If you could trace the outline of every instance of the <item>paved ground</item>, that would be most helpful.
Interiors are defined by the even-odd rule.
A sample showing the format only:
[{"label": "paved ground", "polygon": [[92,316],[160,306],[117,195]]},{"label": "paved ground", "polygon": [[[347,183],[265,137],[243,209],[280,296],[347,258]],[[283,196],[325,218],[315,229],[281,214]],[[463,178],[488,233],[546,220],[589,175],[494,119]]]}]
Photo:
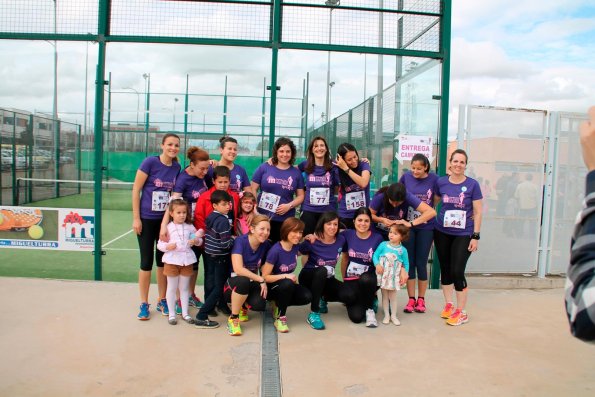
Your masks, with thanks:
[{"label": "paved ground", "polygon": [[[540,290],[470,290],[469,309],[470,322],[460,327],[449,327],[437,316],[442,302],[439,290],[428,293],[428,314],[399,314],[403,326],[381,325],[376,330],[349,323],[343,306],[330,303],[330,313],[324,316],[328,330],[314,332],[305,322],[307,307],[292,308],[288,314],[291,333],[278,336],[283,396],[417,396],[440,395],[475,396],[595,396],[595,347],[575,340],[569,335],[562,304],[562,288]],[[244,336],[230,338],[224,329],[200,330],[181,322],[175,327],[167,324],[166,318],[154,313],[149,322],[136,321],[137,288],[136,284],[82,282],[8,278],[0,278],[0,300],[4,305],[3,319],[0,323],[0,396],[256,396],[260,395],[261,315],[256,313],[243,327]],[[399,305],[401,311],[405,296],[401,290]],[[154,298],[157,290],[153,285],[151,293]]]}]

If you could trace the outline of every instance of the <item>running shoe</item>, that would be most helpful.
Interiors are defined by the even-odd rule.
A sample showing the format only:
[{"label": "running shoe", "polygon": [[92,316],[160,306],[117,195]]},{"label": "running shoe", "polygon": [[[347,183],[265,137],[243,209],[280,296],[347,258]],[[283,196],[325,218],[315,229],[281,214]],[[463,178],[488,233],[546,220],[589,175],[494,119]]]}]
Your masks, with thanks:
[{"label": "running shoe", "polygon": [[449,325],[454,326],[458,326],[468,322],[468,317],[465,311],[461,311],[460,309],[456,309],[454,313],[450,316],[446,322]]},{"label": "running shoe", "polygon": [[182,315],[182,313],[181,302],[179,298],[176,302],[175,309],[176,314],[180,316]]},{"label": "running shoe", "polygon": [[447,302],[442,312],[441,313],[441,318],[447,319],[452,315],[455,308],[452,302]]},{"label": "running shoe", "polygon": [[426,311],[425,300],[423,297],[419,297],[416,302],[414,310],[418,313],[425,313]]},{"label": "running shoe", "polygon": [[203,304],[199,298],[194,294],[192,294],[189,298],[189,305],[200,309],[203,305]]},{"label": "running shoe", "polygon": [[324,298],[320,298],[319,303],[319,313],[324,314],[324,313],[328,313],[328,306],[326,301]]},{"label": "running shoe", "polygon": [[285,333],[289,332],[289,329],[287,325],[287,321],[286,316],[280,316],[275,320],[274,325],[277,331],[281,333]]},{"label": "running shoe", "polygon": [[234,320],[230,316],[227,321],[227,327],[228,331],[231,336],[238,336],[242,335],[242,331],[240,325],[240,320],[237,316]]},{"label": "running shoe", "polygon": [[371,328],[376,328],[377,326],[377,321],[373,309],[367,309],[366,312],[366,327]]},{"label": "running shoe", "polygon": [[274,301],[271,301],[271,313],[274,320],[276,320],[279,316],[279,310]]},{"label": "running shoe", "polygon": [[215,321],[207,319],[205,320],[196,319],[194,323],[194,324],[196,328],[205,329],[212,329],[217,328],[219,327],[219,323]]},{"label": "running shoe", "polygon": [[140,304],[140,311],[137,317],[139,320],[146,321],[144,320],[149,320],[150,316],[149,308],[150,306],[148,303],[144,302]]},{"label": "running shoe", "polygon": [[156,309],[159,313],[160,311],[162,315],[167,316],[169,315],[169,312],[166,299],[161,299],[157,304]]},{"label": "running shoe", "polygon": [[407,313],[413,313],[415,306],[416,306],[416,302],[415,298],[409,298],[407,305],[404,308],[404,312]]},{"label": "running shoe", "polygon": [[321,330],[325,329],[325,325],[321,318],[319,313],[313,312],[312,312],[308,315],[307,322],[313,329],[317,330]]},{"label": "running shoe", "polygon": [[243,307],[240,309],[239,316],[239,321],[241,322],[245,322],[249,320],[248,311],[248,309]]}]

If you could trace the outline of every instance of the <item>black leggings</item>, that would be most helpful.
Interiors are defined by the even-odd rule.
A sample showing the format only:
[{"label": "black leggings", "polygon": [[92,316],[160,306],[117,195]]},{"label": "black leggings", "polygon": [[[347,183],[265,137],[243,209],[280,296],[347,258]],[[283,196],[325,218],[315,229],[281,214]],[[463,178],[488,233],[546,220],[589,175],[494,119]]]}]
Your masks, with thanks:
[{"label": "black leggings", "polygon": [[273,242],[274,243],[280,241],[280,232],[281,226],[283,222],[279,221],[272,221],[271,219],[270,224],[270,229],[269,240]]},{"label": "black leggings", "polygon": [[347,305],[348,316],[353,323],[361,323],[365,318],[366,309],[372,309],[374,300],[378,288],[377,283],[377,278],[375,272],[366,272],[359,277],[359,279],[353,280],[348,280],[344,281],[344,286],[348,289],[349,293],[354,295],[355,299],[353,303]]},{"label": "black leggings", "polygon": [[259,283],[255,282],[244,276],[229,277],[224,287],[224,299],[227,303],[231,303],[232,296],[232,292],[235,292],[240,295],[249,295],[243,305],[250,310],[257,311],[264,311],[266,307],[266,300],[260,295],[261,289]]},{"label": "black leggings", "polygon": [[470,236],[455,236],[443,233],[434,229],[434,242],[440,264],[441,276],[441,285],[450,285],[454,284],[455,291],[463,291],[467,286],[465,275],[466,265],[471,253],[468,249],[470,241]]},{"label": "black leggings", "polygon": [[327,302],[340,302],[346,304],[352,304],[356,301],[356,296],[351,289],[345,288],[344,283],[336,279],[335,277],[327,278],[327,271],[325,267],[318,267],[315,269],[303,269],[299,275],[299,283],[309,289],[312,295],[311,306],[311,311],[316,313],[320,311],[319,304],[320,298],[324,297]]},{"label": "black leggings", "polygon": [[340,230],[341,229],[355,229],[354,224],[354,219],[352,218],[340,218],[339,223]]},{"label": "black leggings", "polygon": [[157,268],[158,267],[164,267],[162,260],[163,254],[160,250],[156,249],[156,244],[159,239],[159,235],[162,219],[141,219],[142,230],[140,235],[137,235],[140,253],[140,269],[144,271],[151,271],[153,266],[153,258],[155,258]]},{"label": "black leggings", "polygon": [[309,234],[313,234],[319,218],[320,218],[321,214],[321,213],[306,211],[302,211],[300,218],[300,219],[304,222],[305,226],[303,233],[304,237],[305,236]]},{"label": "black leggings", "polygon": [[298,306],[305,305],[311,302],[312,296],[309,290],[302,285],[293,283],[290,279],[282,279],[272,283],[267,283],[268,291],[267,300],[275,302],[279,310],[279,316],[285,316],[286,312],[288,306]]}]

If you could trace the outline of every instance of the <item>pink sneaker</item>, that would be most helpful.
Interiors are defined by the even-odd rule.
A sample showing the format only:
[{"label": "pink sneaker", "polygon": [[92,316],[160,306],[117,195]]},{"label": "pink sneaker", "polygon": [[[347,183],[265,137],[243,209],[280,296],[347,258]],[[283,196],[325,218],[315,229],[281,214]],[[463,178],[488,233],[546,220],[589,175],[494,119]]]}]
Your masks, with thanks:
[{"label": "pink sneaker", "polygon": [[407,313],[413,313],[414,309],[415,305],[416,307],[416,302],[415,298],[409,298],[408,302],[404,309],[404,312]]},{"label": "pink sneaker", "polygon": [[423,297],[419,297],[416,302],[414,310],[419,313],[425,313],[426,311],[425,300]]}]

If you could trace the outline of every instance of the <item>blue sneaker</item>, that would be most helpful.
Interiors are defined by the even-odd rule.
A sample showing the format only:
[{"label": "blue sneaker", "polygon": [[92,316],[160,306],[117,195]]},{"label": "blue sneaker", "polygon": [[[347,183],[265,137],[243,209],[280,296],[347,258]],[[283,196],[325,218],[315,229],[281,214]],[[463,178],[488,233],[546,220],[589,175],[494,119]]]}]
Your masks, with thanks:
[{"label": "blue sneaker", "polygon": [[144,302],[140,304],[140,311],[137,317],[138,319],[143,321],[148,320],[149,320],[150,316],[149,309],[150,305],[148,303]]},{"label": "blue sneaker", "polygon": [[311,312],[308,316],[307,321],[310,326],[314,329],[317,330],[321,330],[325,329],[325,325],[321,318],[319,313],[313,312]]},{"label": "blue sneaker", "polygon": [[189,305],[199,309],[203,306],[203,302],[201,302],[199,298],[194,294],[192,294],[189,299]]},{"label": "blue sneaker", "polygon": [[319,303],[319,313],[326,314],[324,313],[328,313],[328,306],[326,301],[324,298],[320,298]]},{"label": "blue sneaker", "polygon": [[169,315],[169,312],[167,303],[166,299],[162,299],[157,303],[156,308],[156,309],[159,313],[160,311],[162,315],[167,316]]}]

